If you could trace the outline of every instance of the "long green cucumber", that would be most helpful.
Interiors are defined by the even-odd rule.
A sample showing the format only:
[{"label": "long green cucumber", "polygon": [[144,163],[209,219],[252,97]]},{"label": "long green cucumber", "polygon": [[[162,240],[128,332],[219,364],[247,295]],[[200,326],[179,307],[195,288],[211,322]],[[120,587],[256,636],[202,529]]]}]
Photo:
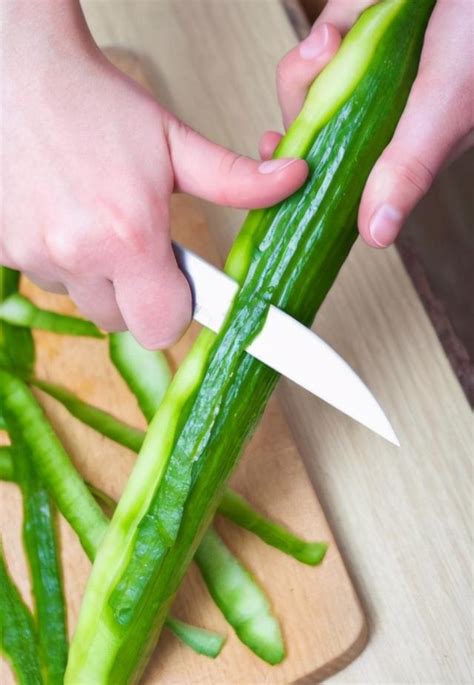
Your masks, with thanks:
[{"label": "long green cucumber", "polygon": [[[285,653],[283,639],[277,618],[273,615],[270,604],[263,591],[251,574],[223,542],[211,525],[201,541],[194,558],[200,569],[204,580],[211,595],[242,642],[263,659],[272,664],[282,660]],[[110,335],[110,354],[114,364],[134,394],[147,420],[151,421],[160,405],[165,391],[170,383],[172,376],[166,357],[162,352],[144,350],[129,333],[116,333]],[[212,560],[208,559],[209,551],[214,552]],[[166,622],[169,628],[169,617]]]},{"label": "long green cucumber", "polygon": [[[324,542],[306,540],[296,535],[289,529],[264,516],[250,505],[240,494],[228,487],[225,490],[216,512],[260,538],[264,542],[303,563],[313,565],[321,563],[327,550],[328,544]],[[12,449],[8,446],[0,446],[0,480],[7,481],[15,481],[14,467],[12,455]],[[88,488],[107,514],[111,515],[116,506],[116,502],[105,493],[88,482]]]},{"label": "long green cucumber", "polygon": [[[304,187],[289,199],[271,209],[250,213],[228,258],[226,269],[241,285],[229,315],[218,336],[204,330],[172,382],[148,432],[138,460],[108,530],[89,579],[66,674],[66,683],[129,683],[137,680],[155,643],[175,593],[223,493],[224,486],[278,379],[275,372],[246,354],[245,349],[263,325],[270,304],[274,304],[309,325],[330,288],[357,235],[356,218],[363,187],[373,165],[392,136],[416,74],[425,28],[435,0],[385,0],[366,11],[347,37],[331,67],[331,81],[323,74],[315,83],[300,116],[281,142],[280,152],[292,147],[292,138],[309,163],[310,175]],[[323,113],[315,109],[317,102],[329,102]]]}]

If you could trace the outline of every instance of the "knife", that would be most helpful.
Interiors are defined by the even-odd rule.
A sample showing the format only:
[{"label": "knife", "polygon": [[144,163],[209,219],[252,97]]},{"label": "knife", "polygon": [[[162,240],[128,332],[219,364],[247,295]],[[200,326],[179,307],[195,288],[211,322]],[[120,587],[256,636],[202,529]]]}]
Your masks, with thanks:
[{"label": "knife", "polygon": [[[391,425],[377,401],[365,384],[339,354],[310,329],[271,304],[264,326],[246,350],[249,354],[394,444],[399,446],[399,442]],[[179,266],[188,280],[193,296],[193,319],[215,332],[219,332],[240,286],[233,279],[189,250],[173,241],[174,253]]]}]

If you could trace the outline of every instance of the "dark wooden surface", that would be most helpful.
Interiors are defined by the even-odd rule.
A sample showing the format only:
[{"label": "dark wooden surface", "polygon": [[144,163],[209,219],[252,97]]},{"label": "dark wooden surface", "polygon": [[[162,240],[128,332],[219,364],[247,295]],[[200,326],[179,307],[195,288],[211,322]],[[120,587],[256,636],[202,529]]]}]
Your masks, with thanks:
[{"label": "dark wooden surface", "polygon": [[[413,213],[397,241],[397,247],[407,270],[431,320],[446,353],[470,403],[474,407],[474,210],[473,201],[474,151],[472,150],[454,163],[437,178],[430,191]],[[298,37],[303,38],[325,4],[324,0],[283,0],[285,9]]]},{"label": "dark wooden surface", "polygon": [[473,202],[474,152],[471,150],[445,170],[436,180],[431,190],[414,211],[397,242],[397,246],[407,269],[428,313],[446,352],[472,406],[474,405],[474,308],[473,304],[474,282],[474,242],[473,225],[474,211]]}]

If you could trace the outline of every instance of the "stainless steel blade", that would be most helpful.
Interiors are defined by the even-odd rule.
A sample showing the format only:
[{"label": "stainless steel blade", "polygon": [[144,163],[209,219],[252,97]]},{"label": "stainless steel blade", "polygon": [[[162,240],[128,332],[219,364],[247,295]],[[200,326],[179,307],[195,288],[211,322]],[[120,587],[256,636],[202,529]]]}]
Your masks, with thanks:
[{"label": "stainless steel blade", "polygon": [[[247,349],[248,353],[288,378],[398,446],[399,442],[391,425],[380,406],[368,388],[340,355],[312,331],[274,306],[270,306],[265,325]],[[221,328],[233,299],[238,289],[238,284],[224,273],[190,251],[175,243],[173,245],[178,264],[187,277],[193,294],[194,308],[193,316],[198,322],[216,332]]]}]

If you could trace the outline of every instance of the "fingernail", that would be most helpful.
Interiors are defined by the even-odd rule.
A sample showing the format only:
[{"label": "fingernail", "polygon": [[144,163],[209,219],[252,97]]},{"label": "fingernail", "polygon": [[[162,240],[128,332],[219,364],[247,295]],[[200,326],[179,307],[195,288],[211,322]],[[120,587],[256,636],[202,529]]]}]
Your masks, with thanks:
[{"label": "fingernail", "polygon": [[287,159],[283,158],[281,159],[274,159],[265,161],[260,164],[258,168],[258,171],[263,174],[269,174],[281,171],[287,167],[300,160],[296,159]]},{"label": "fingernail", "polygon": [[324,53],[327,45],[329,34],[328,28],[326,24],[321,24],[314,29],[304,41],[302,41],[299,47],[299,52],[301,57],[306,60],[312,60]]},{"label": "fingernail", "polygon": [[372,239],[376,245],[383,248],[388,246],[393,243],[398,234],[402,218],[401,212],[390,205],[384,204],[375,211],[371,219],[369,226],[369,232]]}]

